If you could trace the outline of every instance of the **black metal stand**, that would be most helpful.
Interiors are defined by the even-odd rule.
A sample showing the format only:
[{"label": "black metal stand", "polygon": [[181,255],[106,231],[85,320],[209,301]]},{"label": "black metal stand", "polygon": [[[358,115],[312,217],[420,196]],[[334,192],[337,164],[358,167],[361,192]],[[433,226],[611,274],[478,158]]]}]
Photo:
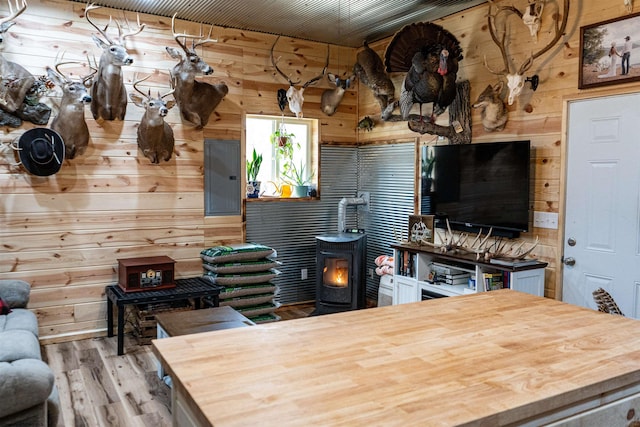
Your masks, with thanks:
[{"label": "black metal stand", "polygon": [[170,302],[184,300],[193,298],[196,310],[200,308],[200,298],[205,297],[212,297],[214,307],[219,306],[219,294],[222,287],[214,284],[201,277],[195,278],[177,279],[175,288],[156,290],[149,290],[137,292],[125,292],[117,285],[110,285],[106,286],[105,291],[107,298],[107,329],[108,337],[113,337],[113,309],[114,303],[117,307],[117,355],[124,355],[124,314],[126,305]]}]

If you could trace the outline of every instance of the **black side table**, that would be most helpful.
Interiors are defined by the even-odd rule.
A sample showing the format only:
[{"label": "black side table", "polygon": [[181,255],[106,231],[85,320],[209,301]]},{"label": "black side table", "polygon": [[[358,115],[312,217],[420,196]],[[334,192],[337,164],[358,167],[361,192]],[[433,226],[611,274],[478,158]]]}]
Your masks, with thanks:
[{"label": "black side table", "polygon": [[105,291],[107,298],[107,321],[108,337],[113,337],[113,305],[117,305],[117,355],[124,355],[124,314],[126,305],[169,302],[190,299],[194,299],[196,309],[200,309],[200,297],[212,297],[214,307],[219,306],[219,294],[222,286],[215,285],[206,279],[199,277],[194,278],[177,279],[175,288],[156,290],[150,290],[135,292],[125,292],[117,285],[110,285],[106,286]]}]

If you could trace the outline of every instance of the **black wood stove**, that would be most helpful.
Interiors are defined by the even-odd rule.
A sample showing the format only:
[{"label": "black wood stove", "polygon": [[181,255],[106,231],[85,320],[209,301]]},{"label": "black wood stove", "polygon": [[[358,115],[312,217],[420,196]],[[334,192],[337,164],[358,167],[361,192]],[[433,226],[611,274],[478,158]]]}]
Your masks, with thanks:
[{"label": "black wood stove", "polygon": [[345,232],[336,234],[319,236],[316,237],[316,307],[312,315],[319,315],[364,308],[366,304],[366,273],[365,269],[366,257],[366,235],[361,232]]}]

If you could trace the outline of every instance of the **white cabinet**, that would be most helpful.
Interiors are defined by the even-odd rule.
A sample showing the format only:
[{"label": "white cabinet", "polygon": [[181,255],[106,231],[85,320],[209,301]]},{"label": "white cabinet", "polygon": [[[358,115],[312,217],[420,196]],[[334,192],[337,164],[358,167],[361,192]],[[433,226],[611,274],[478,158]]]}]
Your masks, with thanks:
[{"label": "white cabinet", "polygon": [[398,276],[394,276],[394,290],[393,305],[400,304],[418,301],[418,283],[416,279],[409,277],[397,275]]},{"label": "white cabinet", "polygon": [[[475,254],[444,254],[427,247],[408,245],[393,245],[394,253],[394,304],[408,303],[432,298],[454,296],[487,291],[492,289],[505,287],[539,296],[544,296],[545,267],[548,263],[540,262],[522,267],[504,266],[475,260]],[[442,281],[434,281],[434,272],[443,272],[447,278],[447,284]],[[470,283],[469,278],[474,279]]]}]

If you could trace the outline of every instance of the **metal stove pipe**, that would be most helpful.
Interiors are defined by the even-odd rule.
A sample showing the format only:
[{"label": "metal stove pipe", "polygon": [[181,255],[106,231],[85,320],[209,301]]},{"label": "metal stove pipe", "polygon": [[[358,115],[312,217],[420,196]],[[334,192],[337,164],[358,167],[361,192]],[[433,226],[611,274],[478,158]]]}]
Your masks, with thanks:
[{"label": "metal stove pipe", "polygon": [[340,201],[338,205],[338,233],[343,233],[346,229],[345,225],[346,219],[346,206],[352,206],[365,205],[369,202],[363,198],[357,197],[348,198],[344,197]]}]

